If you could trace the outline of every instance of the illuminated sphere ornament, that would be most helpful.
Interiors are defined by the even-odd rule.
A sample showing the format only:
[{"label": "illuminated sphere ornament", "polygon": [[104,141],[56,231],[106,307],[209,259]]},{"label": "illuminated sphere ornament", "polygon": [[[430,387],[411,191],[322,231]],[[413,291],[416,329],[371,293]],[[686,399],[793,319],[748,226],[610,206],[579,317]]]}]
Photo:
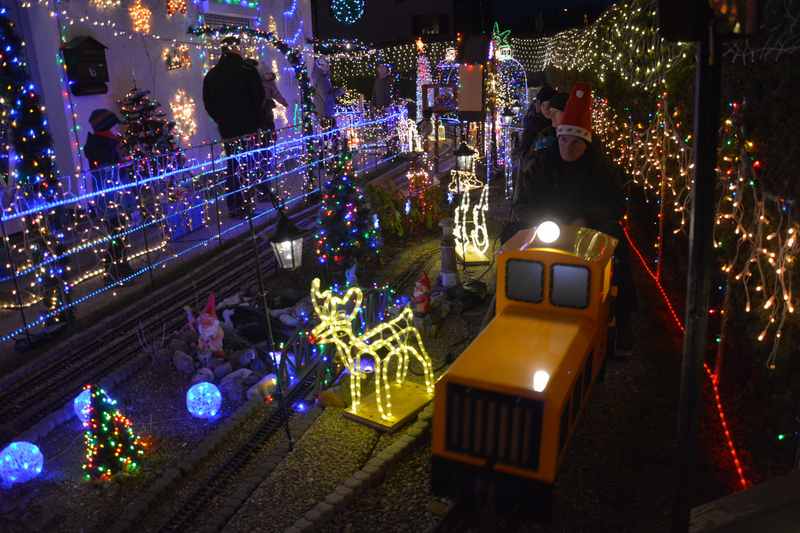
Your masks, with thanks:
[{"label": "illuminated sphere ornament", "polygon": [[544,221],[537,227],[536,234],[537,238],[542,242],[548,244],[555,242],[560,237],[560,228],[554,221]]},{"label": "illuminated sphere ornament", "polygon": [[73,402],[73,409],[76,415],[84,426],[87,424],[90,418],[91,398],[91,392],[89,389],[85,389],[78,395],[77,395]]},{"label": "illuminated sphere ornament", "polygon": [[194,385],[187,391],[186,398],[187,409],[193,417],[200,418],[213,418],[219,413],[222,401],[222,396],[217,386],[208,382],[201,382]]},{"label": "illuminated sphere ornament", "polygon": [[333,15],[338,22],[348,25],[356,23],[364,14],[365,6],[365,0],[331,0],[330,6]]},{"label": "illuminated sphere ornament", "polygon": [[29,442],[17,441],[10,444],[0,452],[0,478],[2,478],[4,484],[9,486],[18,483],[25,483],[38,476],[42,470],[44,458],[38,446]]}]

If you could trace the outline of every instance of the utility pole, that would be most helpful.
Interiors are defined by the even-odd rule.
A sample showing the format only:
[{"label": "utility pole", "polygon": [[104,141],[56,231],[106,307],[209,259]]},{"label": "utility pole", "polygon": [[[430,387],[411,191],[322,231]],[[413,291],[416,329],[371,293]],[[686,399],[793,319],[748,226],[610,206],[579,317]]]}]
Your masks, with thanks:
[{"label": "utility pole", "polygon": [[683,350],[679,399],[675,497],[672,518],[672,533],[685,533],[689,529],[691,505],[691,476],[695,469],[699,402],[707,336],[711,270],[714,264],[713,239],[715,174],[720,113],[721,82],[720,71],[720,45],[713,18],[709,9],[705,16],[704,32],[697,46],[694,110],[694,179],[689,244],[689,264]]}]

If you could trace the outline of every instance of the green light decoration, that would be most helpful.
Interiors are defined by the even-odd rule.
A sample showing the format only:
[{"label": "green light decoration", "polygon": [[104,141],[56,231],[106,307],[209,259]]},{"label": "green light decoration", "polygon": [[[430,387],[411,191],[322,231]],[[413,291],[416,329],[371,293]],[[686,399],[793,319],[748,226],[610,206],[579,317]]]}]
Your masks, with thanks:
[{"label": "green light decoration", "polygon": [[85,480],[109,480],[116,474],[121,472],[134,473],[140,468],[138,461],[144,454],[145,446],[140,437],[134,433],[131,421],[116,408],[116,402],[101,388],[95,385],[86,385],[84,389],[91,391],[89,417],[84,434],[86,453],[83,467]]},{"label": "green light decoration", "polygon": [[330,6],[332,14],[337,21],[346,25],[350,25],[355,23],[363,17],[365,9],[365,0],[331,0]]},{"label": "green light decoration", "polygon": [[254,0],[214,0],[214,2],[218,4],[229,5],[247,8],[254,9],[259,8],[259,2]]},{"label": "green light decoration", "polygon": [[511,33],[510,29],[502,31],[500,30],[499,23],[495,21],[493,28],[492,34],[492,38],[495,42],[497,47],[506,46],[510,46],[509,39]]},{"label": "green light decoration", "polygon": [[786,436],[785,434],[781,433],[780,435],[779,433],[777,437],[778,441],[782,441],[785,440]]}]

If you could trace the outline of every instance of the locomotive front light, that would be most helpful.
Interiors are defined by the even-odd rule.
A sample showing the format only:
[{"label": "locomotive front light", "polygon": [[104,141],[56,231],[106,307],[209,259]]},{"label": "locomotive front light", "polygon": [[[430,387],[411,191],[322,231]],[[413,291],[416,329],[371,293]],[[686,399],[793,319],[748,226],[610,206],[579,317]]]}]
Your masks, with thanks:
[{"label": "locomotive front light", "polygon": [[546,371],[542,370],[539,370],[534,373],[533,380],[533,387],[534,391],[539,392],[543,392],[548,384],[550,378],[550,374]]},{"label": "locomotive front light", "polygon": [[540,241],[547,244],[555,242],[560,237],[560,228],[554,221],[543,221],[537,228],[536,235]]}]

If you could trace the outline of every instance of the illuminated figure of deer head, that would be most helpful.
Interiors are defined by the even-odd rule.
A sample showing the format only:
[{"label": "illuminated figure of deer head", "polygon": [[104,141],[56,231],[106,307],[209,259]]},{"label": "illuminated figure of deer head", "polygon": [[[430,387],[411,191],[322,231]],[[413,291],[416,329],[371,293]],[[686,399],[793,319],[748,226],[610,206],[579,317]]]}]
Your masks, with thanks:
[{"label": "illuminated figure of deer head", "polygon": [[366,375],[361,366],[363,358],[368,357],[374,361],[375,388],[377,407],[382,419],[387,420],[392,419],[390,363],[395,365],[394,381],[397,386],[402,385],[408,374],[409,359],[415,358],[423,368],[426,390],[428,395],[433,395],[433,370],[431,360],[424,347],[420,334],[413,325],[413,313],[410,307],[404,308],[398,316],[374,326],[362,334],[353,331],[353,321],[360,311],[363,299],[363,291],[357,287],[351,287],[341,296],[334,295],[331,290],[320,291],[320,279],[312,280],[311,298],[314,309],[321,322],[313,329],[312,334],[318,344],[333,344],[340,359],[351,375],[350,384],[353,413],[357,412],[361,401],[361,381]]}]

